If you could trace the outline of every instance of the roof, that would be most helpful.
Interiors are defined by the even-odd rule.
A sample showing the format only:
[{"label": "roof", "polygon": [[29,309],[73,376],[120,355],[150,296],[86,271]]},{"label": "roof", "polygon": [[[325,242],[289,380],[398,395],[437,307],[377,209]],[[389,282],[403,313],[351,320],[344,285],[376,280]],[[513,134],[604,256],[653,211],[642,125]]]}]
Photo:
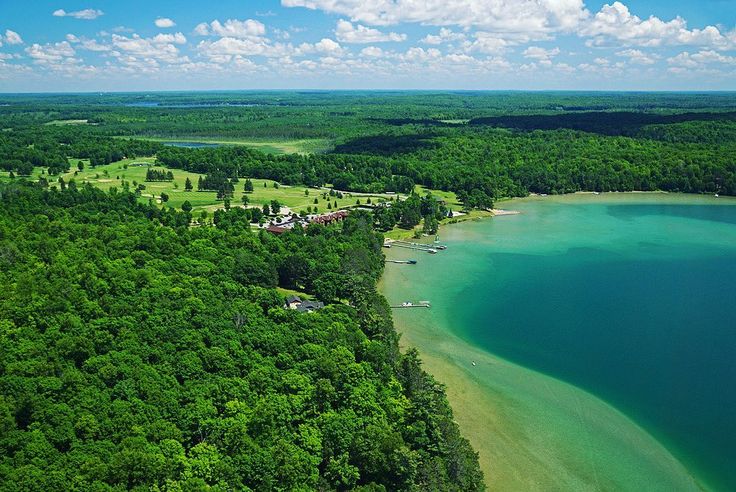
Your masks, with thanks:
[{"label": "roof", "polygon": [[288,304],[290,304],[294,302],[302,302],[300,298],[301,297],[299,297],[295,295],[291,295],[286,298],[287,305]]},{"label": "roof", "polygon": [[272,226],[267,227],[266,230],[268,232],[279,235],[287,231],[287,229],[283,227],[270,225]]},{"label": "roof", "polygon": [[302,312],[309,312],[315,310],[320,309],[324,307],[324,302],[304,300],[297,308],[297,311]]}]

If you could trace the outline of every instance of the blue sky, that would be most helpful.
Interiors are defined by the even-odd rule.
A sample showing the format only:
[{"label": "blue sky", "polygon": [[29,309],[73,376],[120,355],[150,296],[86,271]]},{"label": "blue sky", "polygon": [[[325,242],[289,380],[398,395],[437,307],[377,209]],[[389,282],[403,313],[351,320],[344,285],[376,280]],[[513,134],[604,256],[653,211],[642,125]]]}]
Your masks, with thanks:
[{"label": "blue sky", "polygon": [[609,2],[574,0],[274,0],[150,1],[0,0],[0,92],[322,88],[328,89],[560,89],[643,90],[736,90],[736,8],[734,0],[658,0]]}]

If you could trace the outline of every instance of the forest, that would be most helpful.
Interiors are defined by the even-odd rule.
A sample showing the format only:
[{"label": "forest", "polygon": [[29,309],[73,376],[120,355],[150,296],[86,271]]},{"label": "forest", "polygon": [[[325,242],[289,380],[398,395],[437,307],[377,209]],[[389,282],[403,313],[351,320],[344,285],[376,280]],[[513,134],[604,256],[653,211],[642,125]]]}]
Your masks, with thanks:
[{"label": "forest", "polygon": [[[188,228],[189,214],[140,204],[132,194],[112,191],[109,195],[89,186],[52,192],[25,181],[0,186],[0,278],[6,287],[0,292],[0,482],[3,490],[420,490],[482,490],[482,478],[475,453],[460,435],[441,387],[422,370],[416,351],[400,352],[387,303],[376,291],[375,283],[382,270],[381,236],[372,231],[370,216],[355,214],[338,226],[313,226],[278,237],[240,225],[237,211],[222,212],[216,227]],[[322,311],[306,315],[285,308],[277,286],[297,288],[329,303]]]}]

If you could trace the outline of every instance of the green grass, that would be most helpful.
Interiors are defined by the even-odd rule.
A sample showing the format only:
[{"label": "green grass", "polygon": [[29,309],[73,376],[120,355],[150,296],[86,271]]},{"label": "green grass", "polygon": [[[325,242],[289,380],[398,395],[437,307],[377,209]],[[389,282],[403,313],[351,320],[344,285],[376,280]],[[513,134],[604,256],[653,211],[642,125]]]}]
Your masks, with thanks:
[{"label": "green grass", "polygon": [[234,139],[213,137],[175,137],[169,138],[163,137],[128,136],[119,138],[134,138],[142,140],[161,142],[187,142],[211,144],[232,145],[241,145],[255,148],[265,153],[278,154],[286,154],[295,153],[300,154],[319,153],[327,151],[331,148],[331,141],[327,139],[307,139],[285,140]]},{"label": "green grass", "polygon": [[88,124],[88,120],[84,119],[69,119],[67,120],[55,120],[45,123],[45,125],[50,126],[55,126],[76,125],[83,125]]},{"label": "green grass", "polygon": [[[113,187],[122,189],[122,182],[127,181],[133,190],[133,182],[142,184],[147,188],[142,192],[141,201],[146,202],[150,199],[158,199],[163,192],[170,196],[167,205],[179,209],[185,201],[189,201],[195,210],[205,210],[212,212],[223,207],[223,202],[216,199],[216,192],[212,191],[185,191],[185,181],[188,176],[196,190],[199,174],[171,168],[175,180],[171,182],[146,182],[145,178],[148,165],[133,166],[137,163],[150,164],[152,169],[165,169],[154,165],[155,157],[122,160],[107,165],[92,168],[87,160],[82,160],[85,168],[81,171],[76,170],[79,159],[70,159],[71,168],[69,172],[62,175],[65,181],[73,179],[80,185],[87,183],[106,191]],[[329,190],[281,185],[275,189],[273,180],[253,179],[254,191],[248,194],[251,206],[261,206],[276,199],[284,206],[296,212],[317,206],[320,213],[329,212],[328,202],[335,211],[335,201],[338,209],[354,206],[358,200],[364,205],[369,197],[365,195],[356,196],[345,192],[342,199],[329,195]],[[243,188],[245,179],[241,179],[235,185],[235,193],[230,205],[237,206],[242,205]],[[41,175],[43,168],[35,168],[29,179],[36,181]],[[382,194],[374,194],[369,196],[373,202],[382,198],[389,199],[392,195]],[[0,179],[7,180],[8,173],[1,172]],[[50,179],[50,184],[54,184],[58,177]],[[316,198],[318,203],[313,203]]]}]

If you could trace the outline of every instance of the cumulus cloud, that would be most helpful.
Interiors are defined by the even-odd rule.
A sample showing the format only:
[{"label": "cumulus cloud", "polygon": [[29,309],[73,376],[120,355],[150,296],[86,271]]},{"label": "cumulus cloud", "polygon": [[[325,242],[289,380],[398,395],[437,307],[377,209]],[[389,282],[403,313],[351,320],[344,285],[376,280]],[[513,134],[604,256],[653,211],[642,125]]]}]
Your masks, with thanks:
[{"label": "cumulus cloud", "polygon": [[367,27],[359,24],[355,25],[348,21],[344,20],[338,20],[335,32],[337,40],[345,43],[364,44],[382,42],[398,42],[406,40],[406,35],[393,32],[385,33],[376,29]]},{"label": "cumulus cloud", "polygon": [[0,36],[7,44],[12,45],[23,44],[23,40],[19,34],[9,29],[6,29],[4,38]]},{"label": "cumulus cloud", "polygon": [[67,34],[66,39],[69,43],[74,44],[77,48],[95,52],[102,52],[109,51],[112,49],[109,45],[101,44],[96,40],[92,39],[88,39],[83,37],[81,38],[73,34]]},{"label": "cumulus cloud", "polygon": [[683,52],[673,57],[667,59],[668,64],[674,67],[689,68],[701,68],[710,64],[717,64],[736,65],[736,57],[732,56],[728,56],[713,50],[702,50],[693,54],[687,52]]},{"label": "cumulus cloud", "polygon": [[178,49],[174,43],[180,44],[186,42],[185,37],[180,33],[173,35],[165,35],[161,34],[153,38],[144,38],[136,34],[131,37],[122,36],[117,34],[112,34],[112,45],[114,50],[112,54],[121,60],[136,61],[139,59],[143,59],[172,64],[187,62],[190,60],[186,57],[181,57]]},{"label": "cumulus cloud", "polygon": [[664,21],[655,16],[651,16],[647,19],[643,19],[631,13],[628,7],[617,1],[612,4],[605,4],[594,17],[579,30],[579,35],[591,37],[589,44],[595,46],[611,44],[646,47],[656,47],[664,45],[698,45],[724,49],[732,48],[736,44],[730,35],[723,35],[716,26],[707,26],[702,29],[688,29],[686,21],[679,16],[669,21]]},{"label": "cumulus cloud", "polygon": [[616,56],[628,58],[631,63],[642,65],[651,65],[656,63],[658,56],[653,54],[646,54],[640,50],[636,49],[625,49],[627,50],[617,51]]},{"label": "cumulus cloud", "polygon": [[363,56],[373,58],[379,58],[384,56],[384,51],[379,47],[371,46],[362,49],[360,53]]},{"label": "cumulus cloud", "polygon": [[87,9],[76,11],[68,12],[63,9],[59,9],[54,11],[52,15],[58,17],[72,17],[77,19],[88,20],[93,20],[105,14],[103,11],[96,9]]},{"label": "cumulus cloud", "polygon": [[525,51],[524,49],[523,56],[526,58],[533,59],[541,61],[548,61],[556,56],[560,54],[560,49],[556,47],[552,49],[545,49],[541,47],[535,46],[529,46]]},{"label": "cumulus cloud", "polygon": [[447,28],[441,28],[437,35],[427,35],[420,41],[425,44],[438,45],[455,41],[462,41],[466,39],[466,35],[463,33],[457,33]]},{"label": "cumulus cloud", "polygon": [[160,28],[170,28],[175,26],[176,24],[172,19],[168,18],[157,18],[154,22],[155,25]]},{"label": "cumulus cloud", "polygon": [[195,34],[202,36],[217,36],[243,39],[263,37],[266,33],[266,29],[264,24],[256,20],[250,19],[243,21],[235,19],[229,19],[222,23],[218,20],[215,20],[210,23],[201,23],[196,26],[194,30]]},{"label": "cumulus cloud", "polygon": [[584,19],[589,15],[582,0],[518,0],[511,2],[504,0],[426,0],[419,2],[412,0],[384,0],[369,2],[358,0],[281,0],[284,7],[300,7],[348,16],[354,22],[361,22],[371,25],[395,25],[401,23],[420,23],[425,25],[475,27],[486,30],[496,30],[500,32],[542,32],[571,31]]}]

